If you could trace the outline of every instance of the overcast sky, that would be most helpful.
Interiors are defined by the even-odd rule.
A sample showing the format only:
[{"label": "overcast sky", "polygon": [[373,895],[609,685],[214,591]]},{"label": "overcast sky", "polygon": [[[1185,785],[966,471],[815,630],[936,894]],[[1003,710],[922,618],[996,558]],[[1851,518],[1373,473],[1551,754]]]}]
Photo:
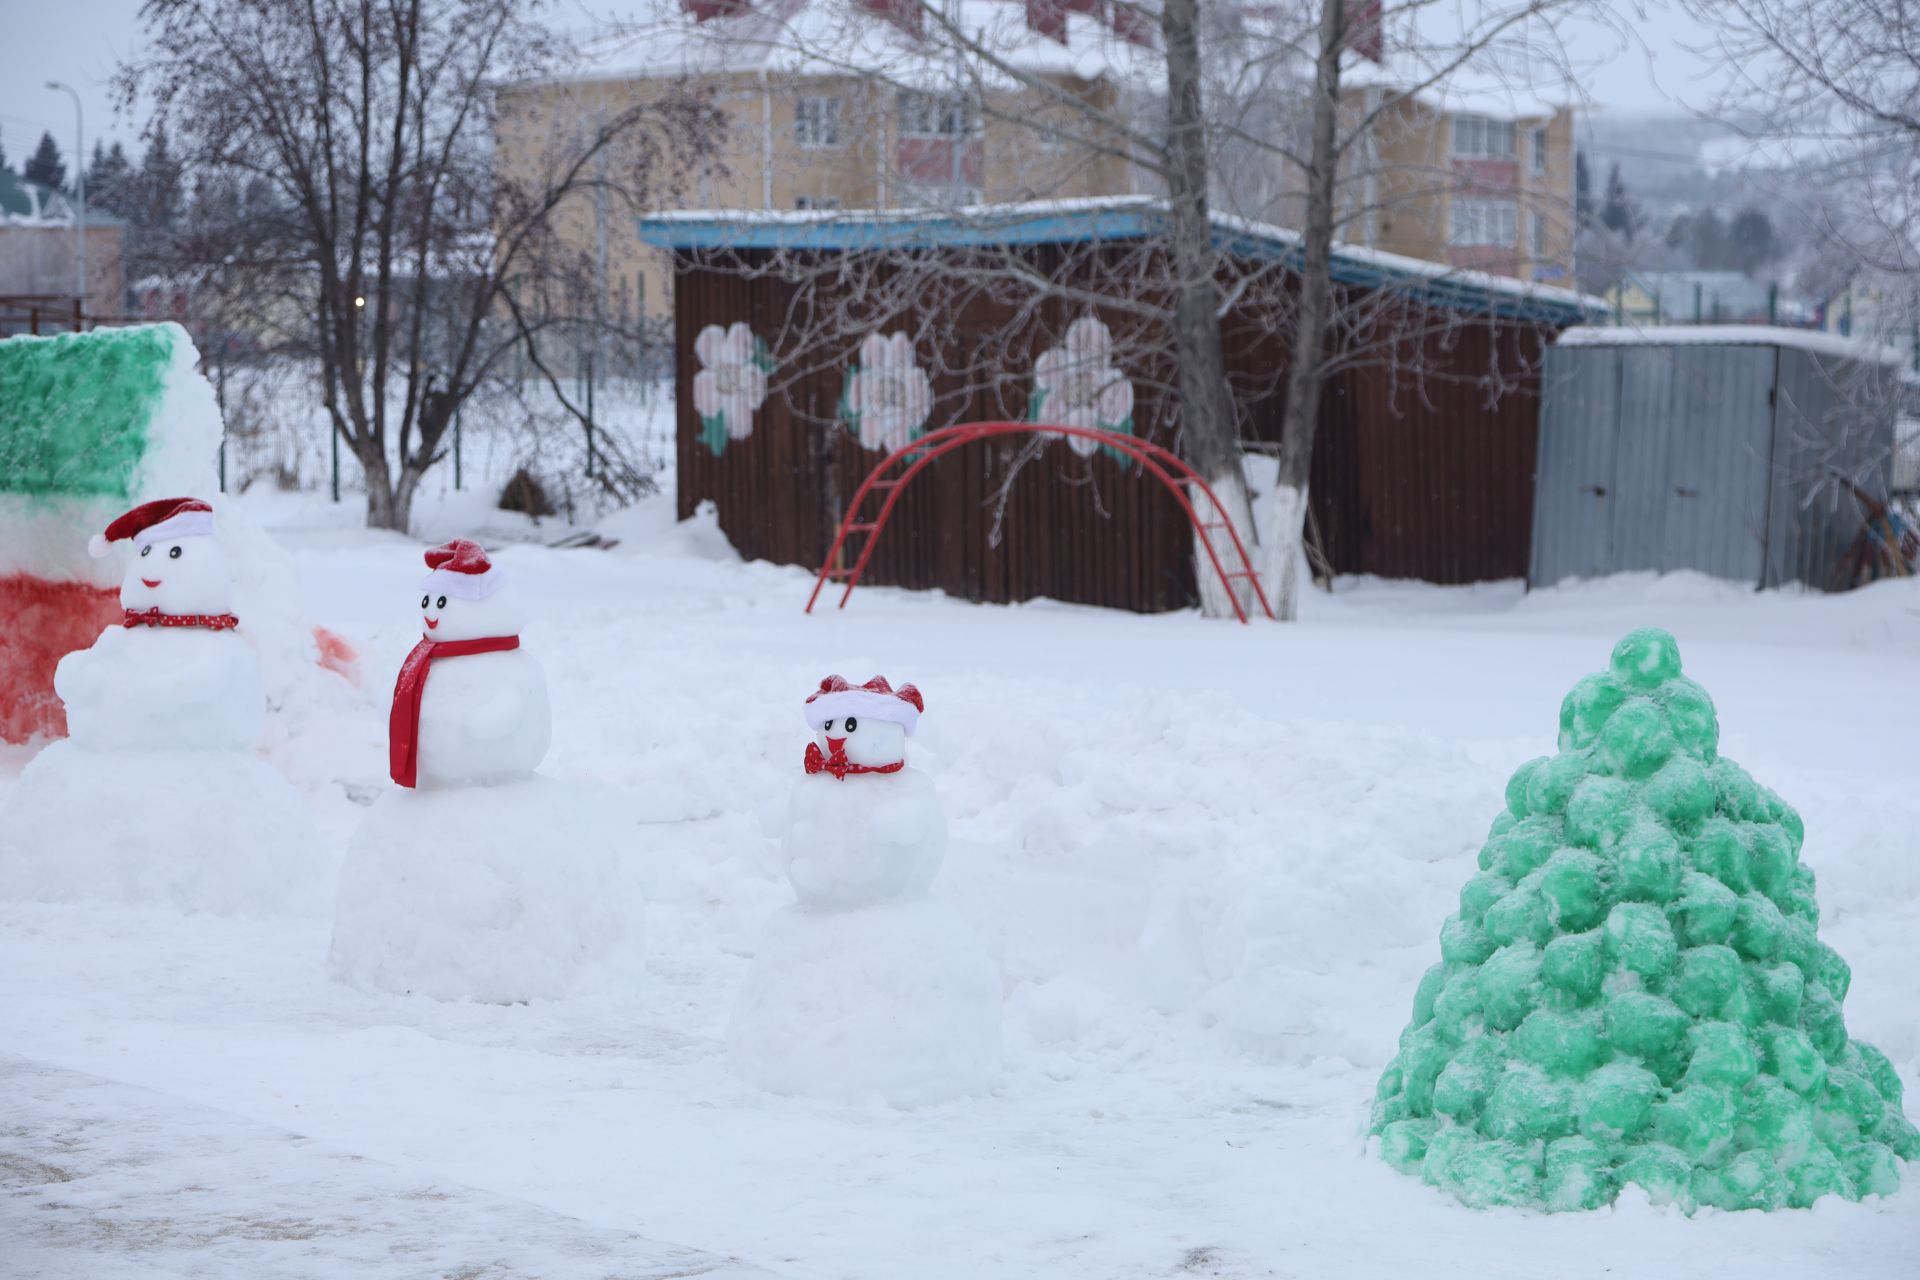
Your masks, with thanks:
[{"label": "overcast sky", "polygon": [[[134,123],[113,117],[110,82],[116,64],[139,49],[138,0],[0,0],[0,141],[17,169],[45,130],[52,130],[64,154],[73,151],[74,122],[71,98],[43,87],[48,78],[73,84],[83,97],[88,150],[95,138],[120,139],[137,158],[140,148]],[[1702,34],[1672,0],[1650,0],[1645,10],[1622,10],[1622,20],[1613,26],[1585,25],[1567,31],[1583,69],[1583,88],[1590,101],[1613,112],[1650,113],[1704,100],[1711,70],[1686,48],[1703,42]],[[586,6],[603,12],[610,6],[588,0]]]}]

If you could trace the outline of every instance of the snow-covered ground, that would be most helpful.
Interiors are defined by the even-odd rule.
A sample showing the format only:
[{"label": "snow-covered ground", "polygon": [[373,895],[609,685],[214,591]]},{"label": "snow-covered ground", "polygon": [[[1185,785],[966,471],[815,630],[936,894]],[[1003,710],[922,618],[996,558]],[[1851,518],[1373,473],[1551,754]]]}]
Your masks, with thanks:
[{"label": "snow-covered ground", "polygon": [[[524,633],[552,683],[555,774],[621,787],[644,822],[630,849],[649,891],[645,983],[508,1008],[364,994],[327,979],[328,920],[224,920],[126,908],[0,904],[0,1274],[60,1276],[511,1276],[1064,1277],[1882,1277],[1912,1280],[1920,1245],[1920,1169],[1894,1198],[1799,1212],[1683,1215],[1628,1198],[1611,1211],[1553,1216],[1465,1210],[1367,1154],[1365,1109],[1513,766],[1552,749],[1560,699],[1634,625],[1667,626],[1720,710],[1723,750],[1802,810],[1828,940],[1854,967],[1849,1030],[1881,1046],[1920,1092],[1920,583],[1889,583],[1842,597],[1762,594],[1693,577],[1634,577],[1546,592],[1354,582],[1308,601],[1301,626],[1239,626],[1060,606],[976,607],[928,595],[863,588],[845,611],[803,617],[807,574],[737,561],[709,525],[674,526],[664,497],[609,520],[614,551],[511,547],[499,554],[540,619]],[[774,1098],[725,1071],[726,1021],[764,920],[791,897],[773,866],[775,820],[806,741],[800,700],[828,672],[914,681],[928,700],[913,757],[943,791],[954,837],[937,887],[986,937],[1005,978],[1004,1063],[991,1095],[909,1111]],[[273,708],[268,754],[301,788],[332,850],[385,787],[386,695],[410,644],[420,544],[355,528],[360,510],[257,489],[247,504],[294,558],[311,616],[360,648],[364,677]],[[422,511],[423,534],[444,537],[483,520],[480,508],[442,500]],[[0,801],[26,756],[0,757]]]}]

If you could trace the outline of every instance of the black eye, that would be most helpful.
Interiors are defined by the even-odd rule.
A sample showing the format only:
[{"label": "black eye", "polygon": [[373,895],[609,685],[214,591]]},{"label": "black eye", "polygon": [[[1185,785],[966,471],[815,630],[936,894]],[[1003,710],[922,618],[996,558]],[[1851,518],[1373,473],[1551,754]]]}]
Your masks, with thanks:
[{"label": "black eye", "polygon": [[142,548],[139,553],[142,557],[148,556],[151,552],[153,546],[149,545]]},{"label": "black eye", "polygon": [[430,596],[423,595],[421,606],[423,610],[427,609],[430,605]]},{"label": "black eye", "polygon": [[441,609],[445,609],[447,605],[447,598],[443,595],[438,598],[435,607]]},{"label": "black eye", "polygon": [[834,720],[830,719],[824,723],[824,732],[831,734],[834,724]]},{"label": "black eye", "polygon": [[850,735],[856,731],[858,723],[857,717],[846,717],[844,725],[844,730],[846,734]]},{"label": "black eye", "polygon": [[169,549],[169,557],[172,559],[180,559],[183,549],[179,546],[174,546]]}]

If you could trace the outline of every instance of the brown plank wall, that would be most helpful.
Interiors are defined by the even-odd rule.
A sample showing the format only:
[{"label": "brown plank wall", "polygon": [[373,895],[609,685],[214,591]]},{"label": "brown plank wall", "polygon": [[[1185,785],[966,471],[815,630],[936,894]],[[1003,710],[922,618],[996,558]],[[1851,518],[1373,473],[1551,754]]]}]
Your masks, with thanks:
[{"label": "brown plank wall", "polygon": [[[1327,554],[1337,571],[1455,583],[1525,575],[1531,524],[1539,352],[1553,330],[1523,323],[1475,321],[1422,340],[1425,376],[1395,379],[1376,367],[1339,372],[1325,391],[1312,483],[1312,504]],[[817,568],[827,553],[845,503],[885,453],[863,449],[849,428],[834,423],[856,334],[845,351],[797,353],[776,348],[794,310],[794,284],[708,265],[682,253],[675,270],[678,503],[681,519],[711,500],[730,541],[745,557]],[[1159,482],[1100,453],[1087,460],[1055,441],[1014,480],[997,546],[989,545],[995,495],[1019,442],[976,443],[936,461],[905,490],[862,578],[864,584],[941,589],[966,599],[1006,602],[1042,597],[1149,612],[1187,607],[1195,601],[1190,526]],[[704,326],[745,320],[789,369],[755,417],[753,433],[716,456],[704,445],[690,390],[699,367],[693,341]],[[960,422],[1024,418],[1025,400],[1013,390],[968,388],[922,350],[936,396],[928,429]],[[1279,334],[1227,324],[1229,371],[1253,376],[1285,366],[1287,345]],[[978,299],[936,326],[960,352],[978,335],[1006,325],[1012,313]],[[1173,447],[1177,415],[1146,379],[1136,379],[1136,432]],[[1277,442],[1285,387],[1268,378],[1271,390],[1247,406],[1251,436]],[[1079,312],[1043,306],[1023,342],[1026,369]],[[1491,403],[1486,376],[1498,355],[1503,370],[1530,369]]]}]

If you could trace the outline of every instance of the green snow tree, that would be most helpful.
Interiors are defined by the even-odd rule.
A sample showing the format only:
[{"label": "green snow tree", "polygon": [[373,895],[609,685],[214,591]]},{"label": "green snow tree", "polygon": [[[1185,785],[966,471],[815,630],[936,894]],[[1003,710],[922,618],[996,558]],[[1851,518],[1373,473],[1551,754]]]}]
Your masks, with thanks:
[{"label": "green snow tree", "polygon": [[1558,1211],[1602,1207],[1630,1183],[1685,1209],[1806,1207],[1830,1193],[1852,1200],[1897,1189],[1900,1159],[1920,1159],[1920,1135],[1902,1111],[1902,1083],[1881,1051],[1848,1035],[1841,1008],[1851,980],[1847,963],[1819,937],[1813,871],[1799,860],[1804,825],[1791,807],[1717,752],[1718,716],[1705,690],[1684,676],[1672,636],[1647,628],[1630,634],[1614,648],[1610,670],[1581,680],[1561,706],[1559,754],[1521,765],[1440,942],[1441,959],[1419,983],[1411,1022],[1380,1082],[1371,1123],[1387,1161],[1474,1206],[1517,1205]]}]

